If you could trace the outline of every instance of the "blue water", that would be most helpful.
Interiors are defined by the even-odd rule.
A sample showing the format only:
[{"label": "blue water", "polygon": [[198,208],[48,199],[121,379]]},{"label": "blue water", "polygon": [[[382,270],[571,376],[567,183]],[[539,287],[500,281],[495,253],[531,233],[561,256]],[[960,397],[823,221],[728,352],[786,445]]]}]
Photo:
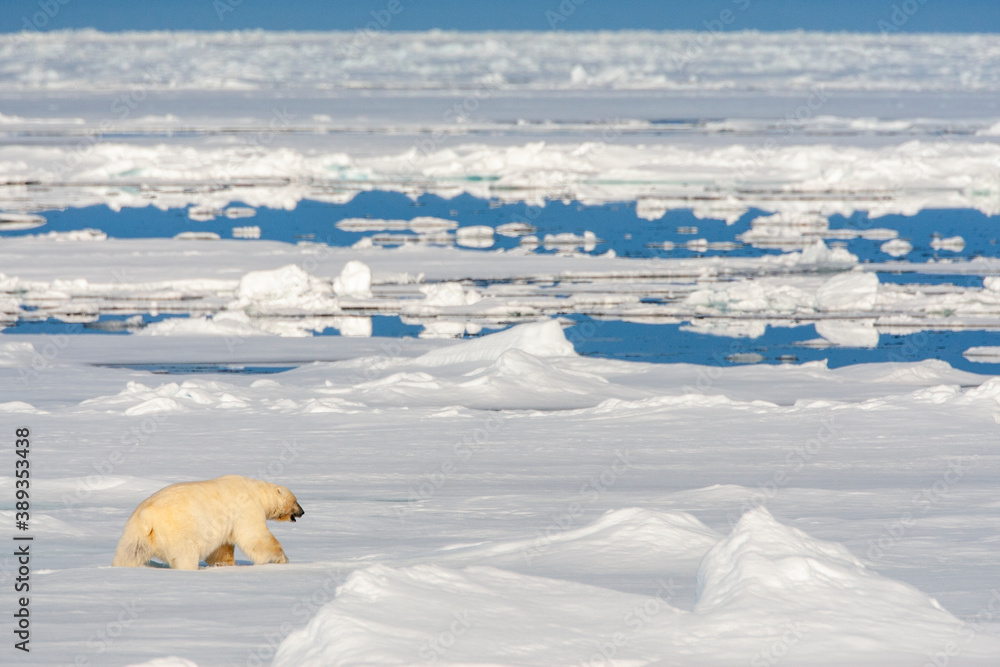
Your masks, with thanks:
[{"label": "blue water", "polygon": [[[160,210],[152,207],[115,212],[104,206],[45,212],[48,224],[32,230],[0,232],[0,237],[97,227],[115,238],[167,238],[186,231],[209,231],[231,239],[233,226],[260,226],[262,239],[293,243],[305,240],[346,247],[375,232],[340,231],[334,224],[346,218],[411,219],[419,215],[455,220],[461,226],[526,222],[537,228],[535,235],[594,232],[601,241],[592,252],[597,255],[611,250],[623,257],[761,256],[782,251],[741,245],[733,249],[699,252],[682,247],[663,250],[664,240],[679,246],[696,238],[711,242],[734,242],[763,211],[751,210],[733,224],[696,218],[690,210],[673,210],[654,222],[637,218],[634,203],[579,204],[550,201],[543,207],[499,203],[464,195],[449,199],[427,193],[414,200],[395,192],[363,192],[344,205],[305,200],[292,211],[262,208],[251,218],[191,221],[185,209]],[[576,324],[566,331],[580,354],[657,362],[684,362],[729,365],[741,362],[741,355],[760,355],[761,363],[785,363],[827,359],[831,367],[878,361],[914,361],[936,357],[964,370],[1000,374],[1000,364],[974,363],[964,358],[961,353],[972,346],[1000,345],[1000,332],[987,330],[920,332],[905,336],[882,334],[877,348],[813,348],[801,343],[819,337],[813,326],[771,327],[758,339],[718,337],[686,330],[679,324],[645,324],[598,320],[583,315],[570,315]],[[904,260],[918,264],[930,259],[996,257],[1000,254],[1000,216],[987,216],[974,210],[927,210],[913,216],[891,215],[873,219],[862,213],[830,218],[830,228],[864,231],[874,227],[894,229],[915,248]],[[52,320],[20,321],[2,333],[52,334],[85,332],[129,336],[124,316],[114,315],[83,325]],[[881,282],[982,287],[982,275],[878,271]],[[373,317],[374,336],[413,337],[423,329],[390,315]],[[894,261],[879,249],[883,241],[856,239],[826,242],[843,246],[866,262]],[[165,364],[153,372],[240,372],[276,372],[292,367],[248,366],[235,368]],[[966,247],[959,253],[931,249],[933,237],[963,236]],[[519,239],[497,235],[492,249],[517,247]],[[179,315],[143,315],[144,325]],[[317,335],[339,335],[335,329],[329,329]],[[541,246],[536,253],[556,252]]]},{"label": "blue water", "polygon": [[[91,227],[118,238],[148,238],[171,237],[185,231],[208,231],[231,239],[233,226],[259,225],[262,239],[293,243],[305,240],[346,247],[376,232],[354,232],[339,230],[334,224],[346,218],[410,219],[422,215],[455,220],[460,226],[483,225],[495,226],[514,221],[527,222],[537,228],[536,235],[593,232],[602,240],[592,252],[597,255],[612,249],[621,257],[649,257],[758,256],[782,251],[741,246],[731,250],[708,250],[700,252],[682,247],[663,250],[665,240],[679,246],[696,238],[712,242],[734,242],[737,236],[750,229],[750,220],[767,212],[754,209],[743,215],[735,224],[727,225],[723,220],[697,219],[690,210],[673,210],[654,222],[638,218],[632,202],[589,205],[551,201],[541,208],[518,203],[501,204],[463,194],[450,200],[426,193],[414,201],[398,192],[362,192],[345,205],[304,200],[293,210],[259,208],[254,218],[229,219],[223,216],[211,221],[191,221],[185,209],[127,208],[116,213],[104,205],[45,212],[48,223],[40,228],[22,231],[0,231],[0,238],[51,231],[67,231]],[[894,229],[915,247],[905,260],[918,263],[934,258],[997,257],[1000,253],[1000,216],[988,216],[975,210],[925,210],[914,216],[890,215],[873,219],[860,212],[848,218],[837,215],[830,218],[830,229],[868,230],[874,227]],[[878,249],[883,242],[858,238],[826,243],[842,245],[865,262],[881,262],[893,259]],[[967,244],[961,253],[933,250],[930,244],[935,235],[941,237],[962,236]],[[518,239],[497,235],[492,249],[517,247]],[[536,253],[556,252],[542,247]],[[416,236],[408,232],[392,233]]]},{"label": "blue water", "polygon": [[826,359],[830,368],[873,362],[907,362],[941,358],[956,368],[977,373],[1000,374],[1000,363],[982,363],[970,361],[961,355],[967,348],[983,345],[1000,345],[1000,332],[968,331],[921,331],[908,335],[881,334],[878,348],[809,347],[801,344],[820,337],[813,324],[791,327],[769,327],[761,338],[728,338],[685,330],[682,324],[649,324],[595,319],[587,316],[569,316],[577,323],[565,332],[579,354],[648,362],[679,362],[731,366],[741,364],[737,355],[759,354],[765,364],[796,363]]}]

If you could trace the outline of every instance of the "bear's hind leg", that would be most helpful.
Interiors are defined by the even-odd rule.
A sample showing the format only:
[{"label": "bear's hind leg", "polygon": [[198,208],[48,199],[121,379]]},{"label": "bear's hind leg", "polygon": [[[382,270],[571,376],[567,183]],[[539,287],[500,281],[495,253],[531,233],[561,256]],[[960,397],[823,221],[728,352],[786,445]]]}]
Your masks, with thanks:
[{"label": "bear's hind leg", "polygon": [[230,543],[222,545],[212,552],[205,560],[208,566],[231,566],[235,565],[234,552],[234,545]]},{"label": "bear's hind leg", "polygon": [[199,567],[199,558],[197,552],[193,551],[189,551],[180,554],[173,558],[169,559],[169,565],[171,569],[186,570],[197,570]]}]

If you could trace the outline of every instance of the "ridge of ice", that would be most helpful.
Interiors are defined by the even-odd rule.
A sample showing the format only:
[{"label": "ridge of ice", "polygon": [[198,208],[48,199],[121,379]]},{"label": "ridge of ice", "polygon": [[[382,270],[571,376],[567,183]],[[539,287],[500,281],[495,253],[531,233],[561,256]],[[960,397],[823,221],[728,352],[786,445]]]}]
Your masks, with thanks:
[{"label": "ridge of ice", "polygon": [[[776,521],[763,507],[746,512],[728,536],[716,540],[698,569],[699,589],[694,612],[683,611],[670,604],[671,586],[662,581],[656,594],[643,596],[557,579],[534,576],[480,566],[457,570],[434,565],[395,567],[379,564],[355,571],[304,628],[291,632],[277,649],[274,665],[411,664],[415,659],[442,664],[577,664],[606,659],[613,648],[615,664],[678,662],[685,664],[744,665],[777,645],[790,664],[825,664],[833,654],[840,664],[887,664],[919,660],[960,639],[963,660],[995,656],[1000,646],[997,639],[963,632],[963,623],[913,586],[872,573],[841,544],[823,541]],[[558,543],[563,545],[625,525],[643,532],[653,514],[633,508],[612,513]],[[647,535],[655,542],[672,531],[661,526]],[[682,530],[700,526],[696,520],[684,519]],[[637,610],[647,610],[641,622],[635,623]],[[699,528],[697,533],[712,541],[714,536]],[[609,645],[600,642],[613,636],[620,638]]]}]

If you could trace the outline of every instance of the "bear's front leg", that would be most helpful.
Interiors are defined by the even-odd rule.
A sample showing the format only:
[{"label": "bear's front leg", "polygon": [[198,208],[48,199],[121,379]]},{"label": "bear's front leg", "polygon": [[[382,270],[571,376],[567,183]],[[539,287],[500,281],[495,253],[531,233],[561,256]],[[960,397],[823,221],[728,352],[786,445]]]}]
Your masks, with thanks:
[{"label": "bear's front leg", "polygon": [[208,566],[231,566],[235,565],[234,550],[234,544],[228,543],[220,546],[205,558],[205,560]]},{"label": "bear's front leg", "polygon": [[237,545],[252,561],[256,565],[272,563],[279,564],[284,564],[289,562],[280,543],[269,531],[265,530],[263,535],[255,536],[251,539],[244,538],[235,540]]}]

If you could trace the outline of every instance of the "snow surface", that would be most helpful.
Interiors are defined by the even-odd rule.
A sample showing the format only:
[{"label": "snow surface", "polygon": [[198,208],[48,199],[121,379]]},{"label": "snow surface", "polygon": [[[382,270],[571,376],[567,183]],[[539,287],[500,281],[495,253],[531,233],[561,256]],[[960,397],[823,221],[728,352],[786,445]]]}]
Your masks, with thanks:
[{"label": "snow surface", "polygon": [[[31,428],[32,654],[3,653],[4,664],[285,665],[321,664],[698,665],[995,665],[1000,655],[1000,564],[997,553],[1000,379],[958,370],[939,360],[829,368],[825,362],[772,366],[662,365],[584,357],[573,344],[605,336],[605,321],[672,323],[705,334],[754,338],[771,326],[815,325],[815,348],[877,346],[881,335],[996,327],[1000,311],[1000,260],[950,258],[972,235],[933,238],[942,258],[915,265],[907,233],[877,227],[831,230],[830,216],[963,208],[1000,213],[997,35],[743,33],[734,29],[693,33],[103,33],[87,31],[0,35],[0,232],[42,226],[50,209],[90,206],[183,208],[181,238],[119,239],[90,228],[3,238],[0,244],[0,325],[51,318],[67,330],[0,336],[0,412],[9,428]],[[239,473],[290,486],[307,511],[301,522],[271,526],[292,563],[254,568],[237,552],[237,567],[184,572],[109,567],[122,526],[136,504],[167,483]],[[378,232],[352,247],[206,238],[198,222],[249,217],[261,206],[293,211],[302,199],[343,203],[370,189],[524,203],[524,215],[493,227],[435,217],[342,219],[340,230]],[[534,236],[533,205],[627,200],[651,227],[674,208],[731,223],[759,208],[741,242],[783,252],[754,258],[637,259],[580,254],[600,241],[583,220],[572,232]],[[840,244],[855,237],[878,241],[892,260],[866,265]],[[419,326],[418,337],[372,337],[376,315]],[[0,472],[4,519],[13,525],[15,477]],[[9,594],[17,562],[0,555],[0,580]],[[704,229],[684,246],[696,251],[720,248]],[[79,324],[120,329],[125,335],[72,333]],[[495,234],[522,238],[519,248],[494,251]],[[966,358],[993,360],[996,346],[976,346]],[[268,375],[225,371],[268,366],[293,369]],[[878,277],[902,271],[920,278],[899,284]],[[564,315],[587,316],[592,327],[567,327]],[[260,237],[257,226],[239,226],[233,237]],[[507,327],[477,339],[443,339]]]},{"label": "snow surface", "polygon": [[[796,664],[921,664],[926,656],[957,650],[949,664],[990,665],[1000,653],[1000,628],[991,584],[1000,574],[995,555],[995,432],[1000,419],[1000,382],[952,369],[942,362],[867,365],[828,370],[824,364],[727,368],[623,362],[579,357],[556,321],[548,320],[461,342],[287,338],[280,349],[244,338],[228,357],[265,362],[329,351],[341,358],[270,376],[156,374],[100,364],[113,360],[226,359],[212,337],[120,338],[78,334],[49,354],[59,337],[8,336],[0,349],[5,386],[18,387],[17,423],[32,427],[38,504],[31,526],[45,554],[38,572],[35,664],[133,662],[174,655],[203,665],[275,660],[277,664],[484,664],[603,664],[602,650],[624,663],[742,664],[785,654]],[[293,561],[289,566],[239,567],[184,573],[161,569],[120,570],[107,567],[122,525],[136,503],[163,484],[227,472],[259,476],[291,487],[307,511],[302,522],[272,528]]]}]

